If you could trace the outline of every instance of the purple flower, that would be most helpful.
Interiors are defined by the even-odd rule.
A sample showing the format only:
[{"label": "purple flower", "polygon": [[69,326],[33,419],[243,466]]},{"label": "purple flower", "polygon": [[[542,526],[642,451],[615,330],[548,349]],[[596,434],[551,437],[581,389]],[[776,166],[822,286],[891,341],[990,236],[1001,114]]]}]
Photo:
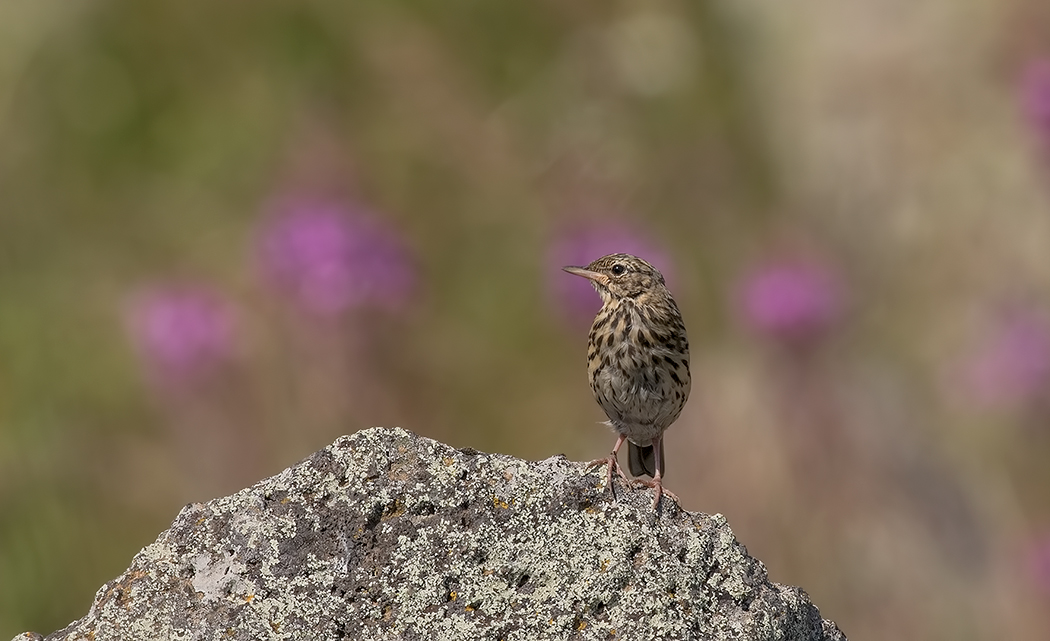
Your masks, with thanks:
[{"label": "purple flower", "polygon": [[1028,563],[1033,579],[1038,587],[1050,595],[1050,536],[1046,536],[1035,543],[1030,549],[1028,559]]},{"label": "purple flower", "polygon": [[414,289],[416,275],[409,253],[397,231],[369,213],[329,201],[304,199],[286,202],[275,217],[265,223],[259,236],[258,254],[262,272],[266,281],[308,312],[319,315],[333,315],[367,305],[394,309],[405,303]]},{"label": "purple flower", "polygon": [[231,359],[233,354],[236,323],[233,307],[216,293],[205,287],[189,285],[165,285],[145,290],[133,296],[127,306],[125,322],[129,336],[149,372],[169,383],[185,383],[196,379]]},{"label": "purple flower", "polygon": [[793,343],[818,338],[840,320],[844,310],[844,293],[839,278],[828,266],[808,258],[787,257],[767,260],[749,269],[736,288],[737,304],[743,321],[755,332],[780,340]]},{"label": "purple flower", "polygon": [[1014,309],[1005,314],[991,330],[965,365],[964,372],[966,385],[973,397],[982,404],[994,407],[1008,407],[1036,400],[1046,394],[1050,380],[1050,325],[1042,314],[1033,309]]},{"label": "purple flower", "polygon": [[1029,62],[1022,74],[1021,85],[1021,101],[1024,114],[1038,139],[1040,144],[1044,146],[1046,151],[1050,152],[1050,58],[1038,58]]},{"label": "purple flower", "polygon": [[642,234],[624,225],[611,224],[603,226],[578,226],[565,231],[551,245],[546,262],[548,282],[554,305],[573,321],[591,320],[601,307],[601,300],[587,280],[567,274],[560,269],[564,266],[584,266],[596,259],[611,253],[629,253],[640,257],[654,265],[670,284],[674,276],[668,256]]}]

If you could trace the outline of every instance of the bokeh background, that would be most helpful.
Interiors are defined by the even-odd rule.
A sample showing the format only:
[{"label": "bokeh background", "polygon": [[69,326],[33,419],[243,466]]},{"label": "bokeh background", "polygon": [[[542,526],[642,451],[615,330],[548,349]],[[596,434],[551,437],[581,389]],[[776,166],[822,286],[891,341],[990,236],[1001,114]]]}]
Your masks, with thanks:
[{"label": "bokeh background", "polygon": [[584,341],[598,296],[558,268],[614,251],[639,252],[664,270],[687,321],[693,352],[693,399],[668,436],[668,483],[687,509],[725,513],[739,538],[779,582],[801,585],[852,639],[1047,639],[1050,627],[1050,13],[1044,0],[799,0],[708,0],[483,2],[467,0],[281,1],[1,0],[0,5],[0,639],[28,629],[49,633],[86,613],[96,588],[120,573],[186,503],[228,494],[293,463],[345,433],[373,425],[400,426],[453,444],[537,459],[560,453],[585,461],[606,454],[613,440],[586,385]]}]

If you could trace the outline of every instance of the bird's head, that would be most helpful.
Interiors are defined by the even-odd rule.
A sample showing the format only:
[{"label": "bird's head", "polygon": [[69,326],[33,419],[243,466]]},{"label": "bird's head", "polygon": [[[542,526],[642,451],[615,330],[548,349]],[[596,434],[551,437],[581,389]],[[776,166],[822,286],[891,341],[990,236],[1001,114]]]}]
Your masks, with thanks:
[{"label": "bird's head", "polygon": [[568,266],[563,268],[566,272],[589,279],[605,303],[610,301],[631,298],[644,305],[652,295],[662,297],[666,292],[665,282],[661,273],[649,263],[642,259],[632,255],[623,253],[617,253],[604,256],[583,267]]}]

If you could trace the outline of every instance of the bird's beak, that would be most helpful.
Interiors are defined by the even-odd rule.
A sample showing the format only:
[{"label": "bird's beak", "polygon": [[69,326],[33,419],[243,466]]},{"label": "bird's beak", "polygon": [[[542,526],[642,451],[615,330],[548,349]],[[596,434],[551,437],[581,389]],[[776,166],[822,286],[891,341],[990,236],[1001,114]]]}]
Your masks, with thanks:
[{"label": "bird's beak", "polygon": [[577,275],[603,285],[608,285],[608,277],[598,272],[591,271],[581,267],[567,266],[562,269],[571,274]]}]

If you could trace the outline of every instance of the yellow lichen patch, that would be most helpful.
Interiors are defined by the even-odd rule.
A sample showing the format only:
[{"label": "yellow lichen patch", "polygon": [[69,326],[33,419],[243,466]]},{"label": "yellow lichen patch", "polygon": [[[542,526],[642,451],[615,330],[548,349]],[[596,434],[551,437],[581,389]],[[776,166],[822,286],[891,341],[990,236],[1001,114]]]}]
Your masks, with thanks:
[{"label": "yellow lichen patch", "polygon": [[399,516],[406,512],[406,506],[400,499],[396,499],[385,507],[380,520],[384,520]]},{"label": "yellow lichen patch", "polygon": [[452,457],[443,457],[442,461],[446,467],[453,465],[455,461]]},{"label": "yellow lichen patch", "polygon": [[508,509],[510,504],[506,501],[496,496],[493,496],[493,501],[494,507],[498,507],[504,509]]},{"label": "yellow lichen patch", "polygon": [[449,592],[449,597],[451,601],[456,601],[456,600],[458,596],[456,592],[452,591]]},{"label": "yellow lichen patch", "polygon": [[195,523],[196,527],[204,523],[207,519],[205,516],[201,516]]},{"label": "yellow lichen patch", "polygon": [[281,624],[280,621],[271,621],[270,624],[271,629],[276,633],[280,631]]},{"label": "yellow lichen patch", "polygon": [[585,621],[580,621],[577,626],[576,628],[579,632],[580,631],[584,630],[587,626],[587,622]]},{"label": "yellow lichen patch", "polygon": [[129,607],[131,589],[134,583],[140,579],[148,576],[148,572],[138,570],[128,572],[123,576],[109,588],[98,603],[103,603],[113,598],[118,606]]},{"label": "yellow lichen patch", "polygon": [[289,497],[284,497],[280,502],[280,504],[285,505],[291,502],[292,499]]},{"label": "yellow lichen patch", "polygon": [[603,573],[606,572],[610,565],[611,561],[608,559],[603,559],[600,564],[599,570]]},{"label": "yellow lichen patch", "polygon": [[472,612],[476,609],[470,605],[466,605],[464,609],[469,612]]},{"label": "yellow lichen patch", "polygon": [[252,594],[251,594],[244,597],[243,598],[246,603],[251,603],[254,599],[256,595]]}]

